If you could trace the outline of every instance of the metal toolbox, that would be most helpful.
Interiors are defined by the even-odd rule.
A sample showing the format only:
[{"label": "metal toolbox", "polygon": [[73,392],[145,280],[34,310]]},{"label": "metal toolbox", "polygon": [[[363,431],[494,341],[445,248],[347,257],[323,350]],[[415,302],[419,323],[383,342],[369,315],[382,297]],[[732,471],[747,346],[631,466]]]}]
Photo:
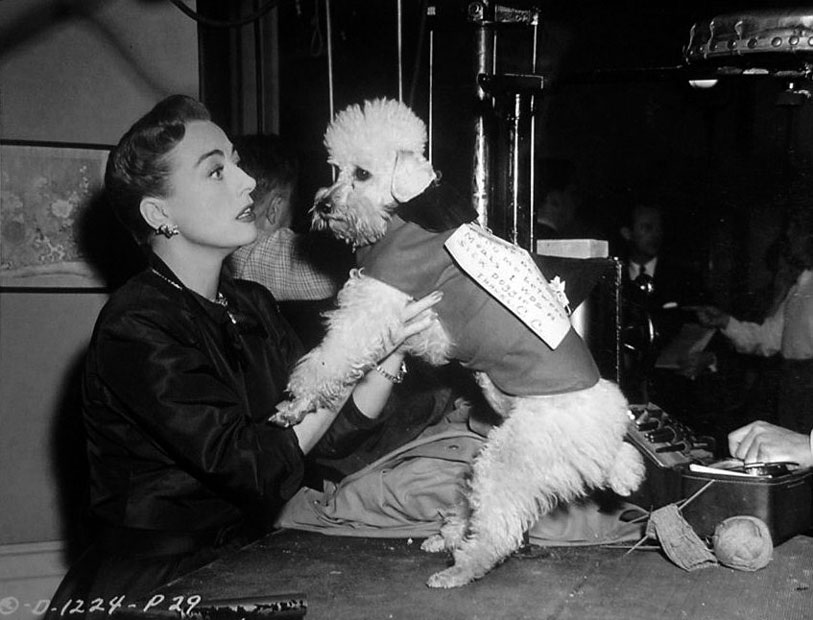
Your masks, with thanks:
[{"label": "metal toolbox", "polygon": [[747,515],[757,517],[766,523],[770,531],[775,545],[811,529],[813,513],[813,469],[794,470],[778,475],[764,475],[735,476],[725,473],[714,473],[691,471],[687,469],[682,472],[682,497],[689,498],[710,482],[712,483],[682,509],[683,516],[700,537],[710,537],[719,523],[732,516]]}]

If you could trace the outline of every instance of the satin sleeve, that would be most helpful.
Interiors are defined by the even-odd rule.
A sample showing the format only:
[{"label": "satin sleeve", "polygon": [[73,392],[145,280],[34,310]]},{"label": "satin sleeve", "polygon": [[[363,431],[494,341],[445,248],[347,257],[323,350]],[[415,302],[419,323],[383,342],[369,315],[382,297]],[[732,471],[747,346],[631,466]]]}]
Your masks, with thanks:
[{"label": "satin sleeve", "polygon": [[369,418],[360,411],[351,395],[345,403],[332,424],[311,451],[311,456],[332,459],[342,458],[348,455],[375,432],[383,423],[382,418]]},{"label": "satin sleeve", "polygon": [[[195,318],[171,316],[159,309],[125,314],[97,334],[96,353],[101,363],[95,364],[96,377],[116,407],[152,444],[204,486],[246,510],[272,514],[297,491],[302,481],[304,458],[294,432],[264,422],[278,396],[275,384],[284,382],[285,376],[273,377],[272,369],[292,353],[282,352],[279,360],[251,359],[253,363],[267,366],[266,371],[254,369],[261,380],[267,375],[268,386],[255,385],[253,395],[246,390],[247,377],[225,354],[216,330],[193,329]],[[268,409],[260,419],[251,415],[251,402]],[[250,383],[261,383],[256,376]]]}]

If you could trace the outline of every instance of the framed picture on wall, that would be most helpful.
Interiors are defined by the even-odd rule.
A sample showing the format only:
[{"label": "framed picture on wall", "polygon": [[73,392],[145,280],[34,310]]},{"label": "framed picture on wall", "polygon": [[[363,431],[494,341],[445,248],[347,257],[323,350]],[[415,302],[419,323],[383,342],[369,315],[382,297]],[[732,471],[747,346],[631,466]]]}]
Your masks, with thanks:
[{"label": "framed picture on wall", "polygon": [[12,141],[0,141],[0,287],[73,288],[105,288],[106,284],[98,264],[94,259],[94,242],[101,234],[91,217],[101,201],[104,170],[110,146]]}]

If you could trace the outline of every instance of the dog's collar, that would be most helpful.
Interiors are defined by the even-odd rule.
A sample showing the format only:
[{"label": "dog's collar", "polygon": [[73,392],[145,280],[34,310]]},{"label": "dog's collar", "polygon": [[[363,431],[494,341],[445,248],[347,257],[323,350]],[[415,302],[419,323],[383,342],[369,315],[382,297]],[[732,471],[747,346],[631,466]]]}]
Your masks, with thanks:
[{"label": "dog's collar", "polygon": [[473,206],[465,201],[461,195],[451,186],[436,180],[421,194],[409,201],[398,206],[394,211],[401,219],[415,224],[431,232],[441,232],[453,229],[477,219],[477,213]]}]

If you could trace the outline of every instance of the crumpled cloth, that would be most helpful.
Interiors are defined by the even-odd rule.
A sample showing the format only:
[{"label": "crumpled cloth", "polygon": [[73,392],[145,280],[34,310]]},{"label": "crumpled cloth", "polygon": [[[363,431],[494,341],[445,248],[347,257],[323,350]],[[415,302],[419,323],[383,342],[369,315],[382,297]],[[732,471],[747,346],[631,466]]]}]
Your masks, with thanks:
[{"label": "crumpled cloth", "polygon": [[716,557],[699,537],[691,526],[683,517],[676,504],[668,504],[651,513],[646,529],[646,535],[657,538],[664,552],[668,558],[681,568],[689,572],[718,564]]},{"label": "crumpled cloth", "polygon": [[[328,535],[390,538],[424,538],[438,533],[443,522],[443,515],[459,502],[473,459],[485,441],[481,435],[471,431],[464,423],[453,423],[440,432],[423,436],[393,451],[360,470],[342,479],[338,484],[326,481],[322,492],[304,487],[286,504],[274,525],[278,527],[324,533]],[[637,540],[643,533],[643,524],[628,522],[627,515],[632,511],[636,517],[646,512],[634,505],[622,502],[612,510],[604,510],[595,502],[585,501],[560,507],[539,519],[529,532],[530,543],[544,546],[595,545]]]}]

